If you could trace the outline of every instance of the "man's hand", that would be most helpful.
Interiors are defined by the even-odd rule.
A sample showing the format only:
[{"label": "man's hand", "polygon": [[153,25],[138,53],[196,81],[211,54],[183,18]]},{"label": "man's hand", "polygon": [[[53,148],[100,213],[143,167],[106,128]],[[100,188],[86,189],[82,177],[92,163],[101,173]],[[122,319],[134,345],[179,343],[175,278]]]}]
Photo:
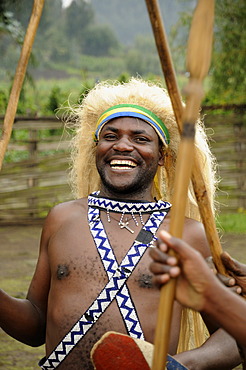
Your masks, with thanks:
[{"label": "man's hand", "polygon": [[229,273],[235,280],[237,285],[241,286],[241,293],[242,295],[246,295],[246,265],[243,264],[232,258],[227,252],[223,252],[221,255],[221,259],[226,269]]},{"label": "man's hand", "polygon": [[[154,283],[160,286],[172,278],[177,277],[176,299],[183,305],[199,311],[203,310],[206,299],[206,293],[212,289],[213,285],[220,284],[211,271],[201,254],[195,250],[186,243],[180,239],[172,237],[166,231],[161,231],[159,237],[158,248],[154,248],[150,250],[150,256],[152,257],[153,261],[150,266],[150,270],[154,275]],[[178,258],[172,257],[167,254],[169,248],[173,249],[176,253]]]},{"label": "man's hand", "polygon": [[231,275],[229,271],[226,273],[229,275],[224,275],[220,273],[216,270],[215,264],[214,264],[212,256],[210,256],[206,258],[206,261],[208,265],[211,270],[217,277],[223,285],[227,287],[231,291],[235,293],[240,294],[242,293],[242,289],[237,283],[236,279]]}]

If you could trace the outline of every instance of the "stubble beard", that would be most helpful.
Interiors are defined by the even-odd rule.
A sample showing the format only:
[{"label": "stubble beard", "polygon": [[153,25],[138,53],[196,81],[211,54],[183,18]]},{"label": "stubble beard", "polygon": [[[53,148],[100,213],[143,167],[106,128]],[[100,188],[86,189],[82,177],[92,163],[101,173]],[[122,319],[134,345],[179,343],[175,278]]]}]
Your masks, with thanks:
[{"label": "stubble beard", "polygon": [[133,198],[137,199],[138,198],[142,198],[142,194],[148,190],[152,188],[153,179],[156,173],[157,169],[148,169],[148,171],[142,171],[130,182],[121,186],[116,185],[110,181],[107,177],[103,168],[98,168],[98,172],[100,176],[101,182],[105,191],[113,196]]}]

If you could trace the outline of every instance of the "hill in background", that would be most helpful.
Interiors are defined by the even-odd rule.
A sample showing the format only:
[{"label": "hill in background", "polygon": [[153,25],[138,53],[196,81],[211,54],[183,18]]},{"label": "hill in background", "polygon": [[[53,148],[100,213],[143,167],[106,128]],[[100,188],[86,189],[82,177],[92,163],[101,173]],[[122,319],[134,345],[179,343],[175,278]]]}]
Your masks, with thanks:
[{"label": "hill in background", "polygon": [[[132,44],[136,36],[141,35],[150,35],[152,32],[149,18],[145,1],[141,0],[90,0],[95,12],[96,18],[98,23],[106,24],[110,26],[118,37],[119,41],[126,45]],[[169,33],[171,27],[175,25],[181,12],[186,11],[190,12],[194,7],[197,1],[193,0],[159,0],[160,7],[165,27],[167,33]]]}]

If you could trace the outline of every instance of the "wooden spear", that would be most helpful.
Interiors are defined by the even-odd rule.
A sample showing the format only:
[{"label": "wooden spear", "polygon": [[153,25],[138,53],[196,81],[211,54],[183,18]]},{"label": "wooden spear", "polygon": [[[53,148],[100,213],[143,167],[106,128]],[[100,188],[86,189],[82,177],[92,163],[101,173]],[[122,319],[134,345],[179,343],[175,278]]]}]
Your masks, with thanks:
[{"label": "wooden spear", "polygon": [[[158,0],[146,0],[146,4],[148,11],[159,56],[168,91],[179,130],[182,132],[182,122],[183,108],[181,100],[181,96],[178,87],[170,51],[164,27],[161,16]],[[199,162],[197,157],[195,155],[192,173],[192,182],[200,213],[210,248],[214,263],[218,271],[223,274],[227,274],[220,258],[222,249],[214,218],[210,200],[207,192]]]},{"label": "wooden spear", "polygon": [[[199,0],[193,16],[188,44],[187,59],[187,68],[190,73],[190,79],[186,90],[187,98],[183,116],[183,126],[179,151],[177,161],[177,168],[175,177],[173,203],[170,225],[170,233],[177,237],[182,237],[185,214],[185,209],[189,183],[192,171],[192,167],[194,156],[194,147],[195,123],[198,117],[201,102],[203,94],[202,84],[203,80],[207,74],[210,65],[213,33],[214,5],[214,0]],[[176,280],[172,279],[170,282],[162,287],[159,307],[157,324],[155,336],[155,343],[152,370],[158,370],[165,369],[165,360],[168,352],[169,338],[173,304],[175,293]]]},{"label": "wooden spear", "polygon": [[38,27],[42,12],[45,0],[34,0],[32,12],[27,30],[23,44],[21,53],[17,67],[11,91],[9,100],[4,119],[1,138],[0,139],[0,169],[1,169],[5,153],[10,139],[15,116],[18,104],[19,98],[25,75],[28,63],[36,33]]}]

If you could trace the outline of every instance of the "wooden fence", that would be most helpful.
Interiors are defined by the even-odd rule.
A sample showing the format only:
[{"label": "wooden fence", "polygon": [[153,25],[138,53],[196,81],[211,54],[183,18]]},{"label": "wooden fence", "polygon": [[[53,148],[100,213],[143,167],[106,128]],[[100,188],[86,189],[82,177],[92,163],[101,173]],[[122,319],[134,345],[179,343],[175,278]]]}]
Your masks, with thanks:
[{"label": "wooden fence", "polygon": [[220,178],[219,188],[217,192],[217,199],[220,204],[220,212],[230,212],[245,211],[246,207],[246,160],[246,125],[245,116],[241,114],[213,116],[208,114],[204,119],[206,127],[208,131],[212,130],[213,132],[211,144],[211,148],[217,160],[218,166],[218,174]]},{"label": "wooden fence", "polygon": [[27,159],[11,163],[5,163],[0,174],[0,224],[20,224],[41,223],[49,210],[55,204],[71,199],[72,197],[68,183],[67,174],[69,163],[68,136],[65,132],[61,135],[55,134],[41,140],[40,137],[43,130],[52,130],[63,129],[63,125],[61,121],[55,119],[45,118],[34,119],[20,118],[14,123],[13,132],[13,137],[17,136],[14,131],[23,130],[28,130],[29,138],[22,140],[16,140],[12,138],[8,148],[9,153],[14,150],[20,151],[27,156]]},{"label": "wooden fence", "polygon": [[[27,155],[27,159],[13,163],[5,163],[0,173],[0,225],[41,223],[49,210],[55,204],[71,199],[72,197],[68,183],[69,151],[68,145],[69,139],[65,131],[62,135],[54,135],[40,139],[42,130],[55,130],[63,127],[62,122],[56,119],[44,118],[35,119],[17,118],[12,131],[16,132],[22,129],[27,129],[29,134],[28,140],[15,140],[15,132],[8,148],[9,154],[13,150],[21,151]],[[219,173],[221,181],[217,199],[222,203],[221,212],[235,211],[246,208],[245,156],[246,152],[245,123],[241,118],[226,118],[222,117],[211,120],[213,116],[207,115],[205,119],[206,126],[212,128],[214,132],[211,146],[219,165]]]}]

